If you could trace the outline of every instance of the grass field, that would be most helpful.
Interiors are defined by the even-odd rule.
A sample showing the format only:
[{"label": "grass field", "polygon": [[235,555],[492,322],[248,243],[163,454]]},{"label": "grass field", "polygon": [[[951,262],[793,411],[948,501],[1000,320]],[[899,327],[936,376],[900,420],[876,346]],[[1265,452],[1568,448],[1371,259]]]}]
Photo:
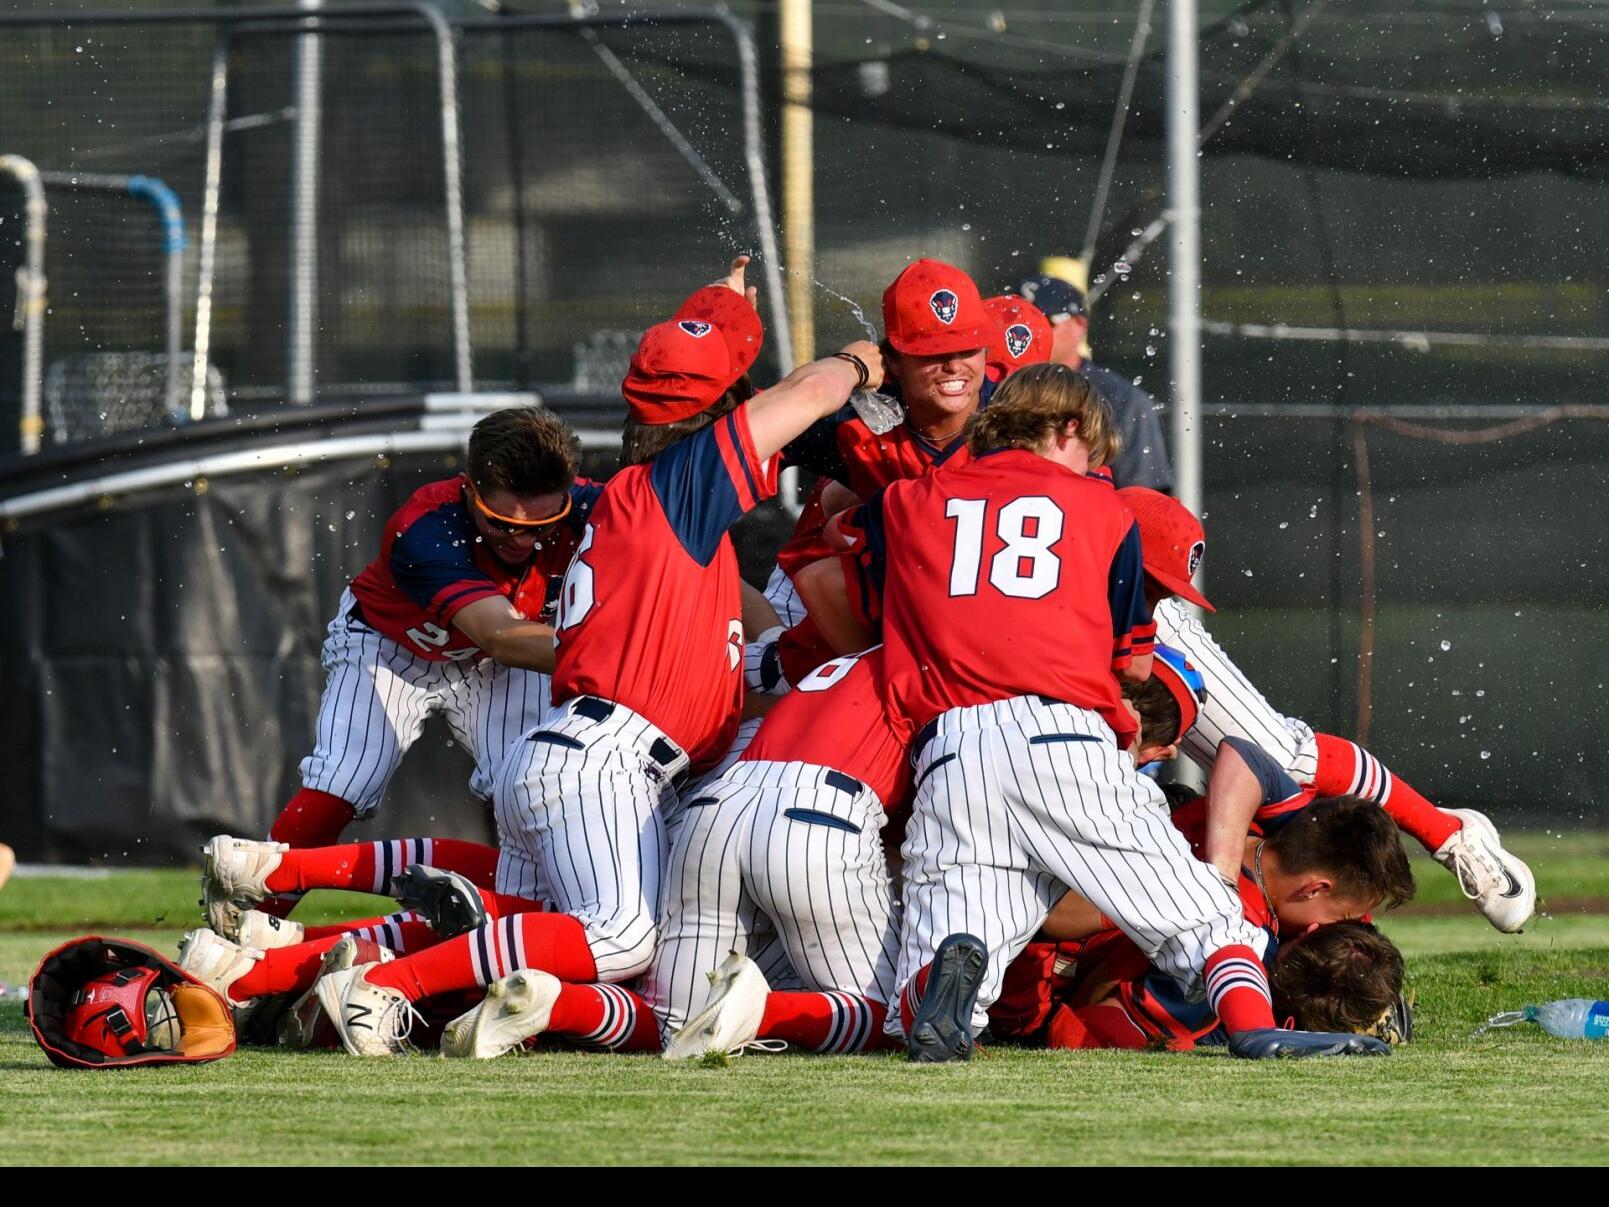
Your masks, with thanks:
[{"label": "grass field", "polygon": [[[58,1072],[31,1041],[18,1003],[0,1004],[0,1164],[289,1163],[685,1164],[690,1163],[1601,1163],[1609,1161],[1602,1097],[1609,1082],[1609,1043],[1555,1040],[1532,1028],[1473,1034],[1491,1012],[1552,998],[1609,995],[1609,834],[1523,837],[1513,843],[1538,872],[1545,912],[1524,936],[1500,937],[1463,904],[1449,876],[1417,860],[1421,899],[1385,923],[1406,954],[1420,1005],[1416,1038],[1388,1059],[1251,1064],[1214,1052],[1183,1054],[984,1052],[967,1066],[916,1068],[894,1057],[749,1056],[722,1068],[671,1066],[650,1058],[541,1053],[470,1066],[426,1056],[364,1062],[336,1054],[244,1051],[220,1064],[107,1074]],[[64,936],[94,931],[127,935],[169,951],[196,914],[194,876],[168,872],[118,872],[99,879],[22,878],[0,892],[0,982],[21,983],[42,953]],[[372,912],[373,899],[328,894],[303,905],[313,918]]]}]

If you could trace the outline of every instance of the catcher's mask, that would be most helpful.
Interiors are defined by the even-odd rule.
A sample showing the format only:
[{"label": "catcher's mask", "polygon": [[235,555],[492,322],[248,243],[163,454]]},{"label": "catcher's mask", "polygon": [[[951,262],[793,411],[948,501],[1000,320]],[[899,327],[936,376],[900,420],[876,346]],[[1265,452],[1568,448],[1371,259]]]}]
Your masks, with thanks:
[{"label": "catcher's mask", "polygon": [[35,1038],[52,1062],[61,1067],[98,1068],[210,1061],[229,1055],[236,1046],[231,1010],[221,997],[169,960],[142,944],[122,939],[88,936],[65,943],[44,957],[29,983],[28,1016]]}]

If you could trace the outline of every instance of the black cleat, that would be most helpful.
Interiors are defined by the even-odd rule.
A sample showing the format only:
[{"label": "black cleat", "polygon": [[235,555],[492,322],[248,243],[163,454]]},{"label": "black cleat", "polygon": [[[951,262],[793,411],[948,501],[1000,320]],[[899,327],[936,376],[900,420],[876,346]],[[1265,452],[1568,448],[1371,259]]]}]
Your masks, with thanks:
[{"label": "black cleat", "polygon": [[907,1046],[908,1060],[918,1063],[938,1063],[969,1060],[975,1044],[970,1022],[987,963],[987,951],[981,940],[969,934],[961,933],[949,936],[940,944],[931,963],[925,994],[911,1025]]},{"label": "black cleat", "polygon": [[395,881],[395,896],[404,908],[421,914],[440,938],[448,939],[479,928],[488,921],[486,908],[478,890],[468,879],[460,874],[419,864],[409,865]]}]

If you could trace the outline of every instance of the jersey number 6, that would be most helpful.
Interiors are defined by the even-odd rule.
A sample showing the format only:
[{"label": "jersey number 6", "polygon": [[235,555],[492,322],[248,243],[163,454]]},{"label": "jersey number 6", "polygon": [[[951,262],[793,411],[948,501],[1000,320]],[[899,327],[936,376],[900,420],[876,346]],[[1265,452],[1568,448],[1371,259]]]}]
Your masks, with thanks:
[{"label": "jersey number 6", "polygon": [[595,601],[595,576],[593,568],[582,559],[591,548],[594,538],[594,528],[590,523],[585,526],[584,535],[566,572],[560,596],[556,630],[561,632],[579,623],[591,609]]},{"label": "jersey number 6", "polygon": [[[1037,600],[1052,592],[1059,583],[1061,560],[1052,550],[1064,531],[1064,514],[1052,499],[1044,496],[1022,496],[999,507],[994,527],[1003,547],[990,559],[989,582],[1004,595]],[[977,595],[989,500],[953,498],[947,502],[946,517],[957,521],[949,593],[954,597]]]}]

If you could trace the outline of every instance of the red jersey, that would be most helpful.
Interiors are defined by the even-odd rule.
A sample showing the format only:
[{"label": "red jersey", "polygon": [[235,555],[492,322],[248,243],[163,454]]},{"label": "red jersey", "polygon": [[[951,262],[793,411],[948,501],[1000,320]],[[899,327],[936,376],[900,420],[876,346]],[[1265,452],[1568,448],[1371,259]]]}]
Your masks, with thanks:
[{"label": "red jersey", "polygon": [[551,622],[557,604],[559,584],[580,540],[586,520],[604,487],[581,478],[572,486],[570,514],[543,531],[529,561],[517,569],[506,566],[490,552],[474,524],[459,476],[420,487],[387,521],[378,556],[350,585],[362,622],[401,645],[417,657],[433,661],[478,659],[486,655],[450,622],[459,610],[479,600],[497,596],[509,598],[516,611],[528,620]]},{"label": "red jersey", "polygon": [[1076,473],[1029,451],[1007,449],[884,488],[839,524],[861,574],[852,591],[880,611],[886,655],[888,700],[897,723],[914,731],[945,711],[1021,696],[1038,695],[1099,712],[1126,749],[1138,728],[1122,705],[1113,672],[1151,649],[1154,631],[1144,600],[1139,531],[1108,480]]},{"label": "red jersey", "polygon": [[743,639],[738,564],[728,530],[742,515],[776,492],[776,458],[762,462],[754,452],[745,405],[694,435],[674,443],[650,463],[622,469],[604,488],[564,582],[557,626],[557,664],[553,679],[554,703],[587,694],[621,704],[649,720],[684,750],[695,769],[714,764],[728,748],[737,726],[743,691]]},{"label": "red jersey", "polygon": [[[1154,970],[1140,949],[1122,932],[1114,928],[1071,943],[1031,942],[1006,971],[1000,996],[990,1010],[990,1028],[1004,1038],[1027,1039],[1036,1035],[1059,1004],[1082,1010],[1114,997],[1127,1022],[1118,1035],[1131,1041],[1118,1046],[1165,1046],[1174,1050],[1186,1050],[1219,1030],[1219,1021],[1205,1001],[1189,1002],[1172,978]],[[1245,920],[1268,932],[1263,962],[1271,964],[1278,944],[1278,923],[1250,869],[1242,868],[1237,887]],[[1173,812],[1172,824],[1183,833],[1197,858],[1203,856],[1206,833],[1205,802],[1200,798]],[[1113,1046],[1095,1040],[1086,1046]]]},{"label": "red jersey", "polygon": [[889,813],[900,807],[911,786],[906,746],[888,719],[882,697],[883,654],[880,647],[860,654],[834,659],[810,672],[770,709],[739,761],[801,762],[838,771],[860,781],[875,792]]}]

